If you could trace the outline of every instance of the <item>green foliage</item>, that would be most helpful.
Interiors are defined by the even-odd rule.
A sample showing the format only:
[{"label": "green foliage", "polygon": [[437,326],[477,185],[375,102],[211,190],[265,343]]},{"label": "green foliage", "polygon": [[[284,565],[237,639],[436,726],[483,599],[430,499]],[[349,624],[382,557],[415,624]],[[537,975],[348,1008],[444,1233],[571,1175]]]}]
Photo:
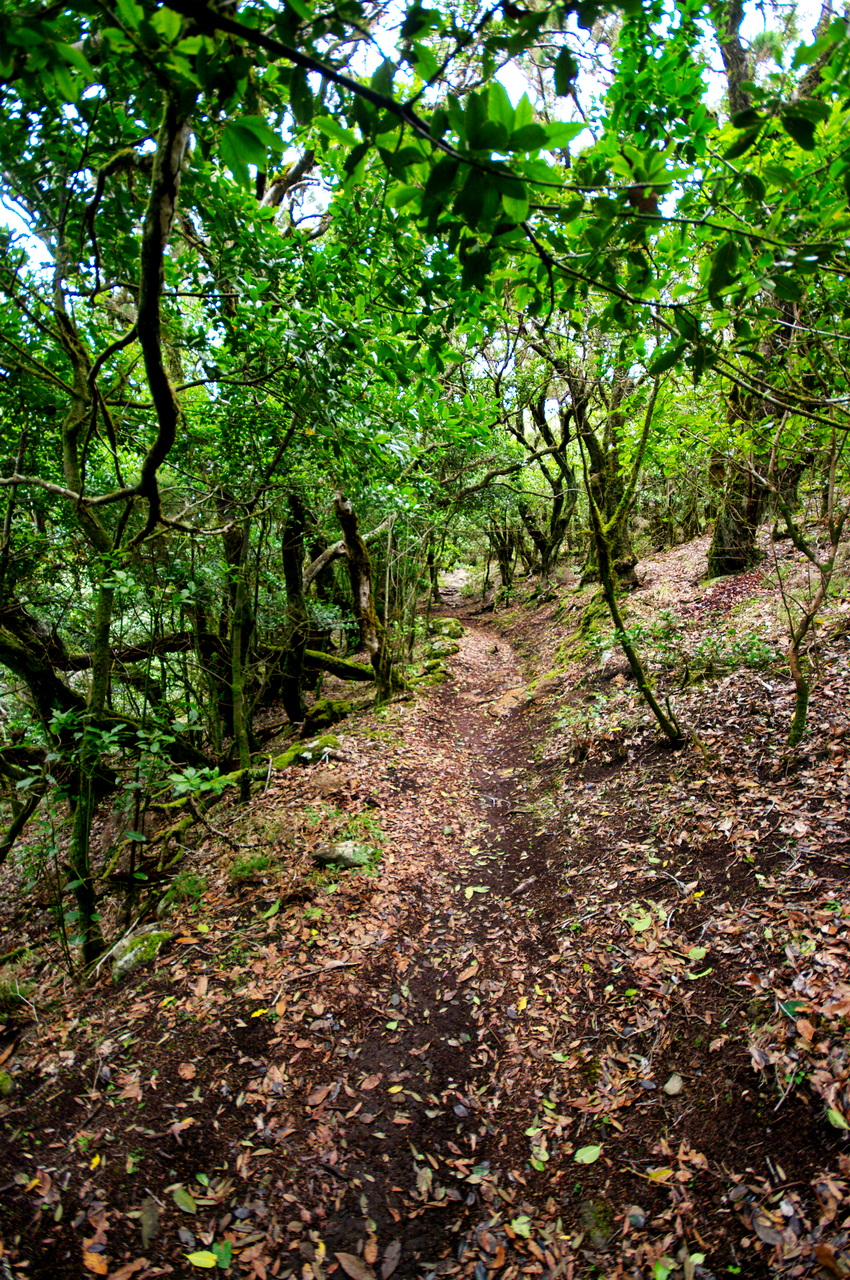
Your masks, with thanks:
[{"label": "green foliage", "polygon": [[245,852],[237,856],[228,868],[228,877],[235,882],[244,881],[267,872],[272,866],[272,858],[267,854]]}]

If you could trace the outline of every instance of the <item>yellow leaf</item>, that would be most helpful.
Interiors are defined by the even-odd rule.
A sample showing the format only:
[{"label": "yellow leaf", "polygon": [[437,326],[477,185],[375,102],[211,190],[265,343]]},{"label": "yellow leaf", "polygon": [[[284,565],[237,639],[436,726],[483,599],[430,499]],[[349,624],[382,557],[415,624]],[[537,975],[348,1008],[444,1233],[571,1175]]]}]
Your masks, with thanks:
[{"label": "yellow leaf", "polygon": [[523,996],[518,999],[517,1004],[517,1008],[518,1012],[522,1012],[527,1007],[528,1001],[528,997]]},{"label": "yellow leaf", "polygon": [[101,1158],[99,1154],[96,1154],[90,1162],[90,1169],[94,1170],[98,1167],[101,1162]]},{"label": "yellow leaf", "polygon": [[82,1259],[84,1266],[89,1272],[100,1275],[107,1275],[109,1268],[108,1260],[104,1255],[91,1252],[87,1250],[83,1250]]},{"label": "yellow leaf", "polygon": [[262,1008],[253,1012],[251,1015],[252,1018],[256,1018],[264,1015],[269,1012],[267,1008]]},{"label": "yellow leaf", "polygon": [[209,1251],[204,1250],[185,1255],[187,1259],[192,1265],[200,1268],[211,1269],[216,1268],[218,1261],[215,1254]]},{"label": "yellow leaf", "polygon": [[395,1094],[403,1091],[403,1085],[394,1085],[389,1088],[388,1091],[391,1094]]}]

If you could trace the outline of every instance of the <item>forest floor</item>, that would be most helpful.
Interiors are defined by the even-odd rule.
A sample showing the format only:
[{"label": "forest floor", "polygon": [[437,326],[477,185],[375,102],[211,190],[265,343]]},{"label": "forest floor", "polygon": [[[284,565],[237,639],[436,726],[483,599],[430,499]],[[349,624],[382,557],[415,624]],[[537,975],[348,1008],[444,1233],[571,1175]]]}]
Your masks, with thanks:
[{"label": "forest floor", "polygon": [[[850,1065],[847,1044],[850,986],[847,799],[850,674],[842,614],[823,635],[809,737],[795,754],[785,749],[791,687],[780,662],[742,661],[735,647],[771,641],[752,619],[775,617],[775,588],[759,574],[700,585],[703,542],[644,563],[631,614],[675,670],[704,669],[675,699],[693,740],[678,754],[667,749],[646,717],[616,652],[575,648],[576,622],[587,601],[566,586],[494,616],[450,595],[466,628],[447,683],[346,722],[334,756],[271,774],[248,808],[219,805],[212,820],[241,850],[208,833],[185,864],[200,880],[169,924],[175,935],[153,965],[116,986],[106,965],[95,983],[79,990],[50,965],[0,1033],[0,1064],[15,1086],[0,1104],[0,1277],[185,1276],[207,1268],[230,1276],[400,1280],[589,1277],[850,1276]],[[316,872],[312,855],[327,839],[356,835],[382,845],[374,872]],[[47,930],[48,914],[11,895],[2,910],[0,950]],[[233,867],[259,846],[268,864],[239,879]]]}]

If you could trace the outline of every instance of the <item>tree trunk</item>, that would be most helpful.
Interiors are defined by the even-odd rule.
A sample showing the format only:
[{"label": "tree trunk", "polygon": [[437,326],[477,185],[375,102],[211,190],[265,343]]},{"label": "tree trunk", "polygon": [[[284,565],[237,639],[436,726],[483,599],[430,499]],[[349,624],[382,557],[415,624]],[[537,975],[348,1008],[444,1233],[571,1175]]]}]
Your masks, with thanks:
[{"label": "tree trunk", "polygon": [[355,610],[360,626],[361,641],[368,653],[375,673],[376,685],[376,703],[386,701],[394,687],[402,687],[393,670],[386,644],[384,629],[378,617],[374,602],[371,563],[366,546],[359,532],[357,517],[348,499],[339,491],[335,497],[335,510],[345,542],[348,570]]},{"label": "tree trunk", "polygon": [[708,558],[708,576],[711,578],[744,572],[760,559],[756,544],[759,523],[769,491],[753,470],[745,466],[736,466],[727,485],[716,521]]},{"label": "tree trunk", "polygon": [[299,497],[291,496],[289,503],[289,512],[283,536],[282,559],[287,598],[287,634],[284,653],[281,663],[281,700],[290,723],[302,723],[305,717],[302,693],[302,681],[309,623],[303,591],[303,575],[305,512]]}]

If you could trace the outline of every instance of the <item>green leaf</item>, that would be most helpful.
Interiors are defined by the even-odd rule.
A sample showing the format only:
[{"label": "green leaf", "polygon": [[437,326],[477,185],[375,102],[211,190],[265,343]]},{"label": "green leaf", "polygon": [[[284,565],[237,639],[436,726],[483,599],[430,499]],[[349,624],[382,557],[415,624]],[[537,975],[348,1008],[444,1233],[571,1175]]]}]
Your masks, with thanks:
[{"label": "green leaf", "polygon": [[795,175],[791,170],[784,166],[772,163],[770,164],[765,164],[762,170],[763,175],[775,186],[786,188],[791,188],[795,186],[797,179]]},{"label": "green leaf", "polygon": [[294,118],[297,124],[303,126],[309,124],[313,115],[313,97],[310,89],[306,71],[300,67],[296,67],[292,70],[290,86],[290,106]]},{"label": "green leaf", "polygon": [[677,364],[686,350],[687,344],[683,342],[666,344],[655,356],[648,366],[648,372],[651,377],[655,377],[665,372]]},{"label": "green leaf", "polygon": [[388,98],[392,96],[393,78],[397,65],[389,58],[385,58],[378,67],[371,77],[370,86],[374,91]]},{"label": "green leaf", "polygon": [[197,1210],[196,1202],[193,1196],[182,1186],[173,1188],[172,1197],[177,1207],[187,1213],[195,1214]]},{"label": "green leaf", "polygon": [[553,67],[555,91],[558,96],[565,96],[571,92],[579,70],[577,61],[568,48],[563,48],[560,52]]},{"label": "green leaf", "polygon": [[722,292],[732,286],[735,280],[738,257],[738,249],[736,240],[730,237],[723,241],[713,255],[708,280],[708,290],[710,298],[715,298]]},{"label": "green leaf", "polygon": [[598,1159],[602,1151],[602,1145],[590,1145],[578,1149],[574,1154],[574,1161],[581,1164],[592,1164]]},{"label": "green leaf", "polygon": [[207,1269],[215,1269],[218,1265],[218,1259],[214,1253],[206,1250],[202,1250],[185,1255],[186,1259],[195,1267]]},{"label": "green leaf", "polygon": [[531,1239],[532,1225],[530,1218],[526,1215],[521,1215],[511,1220],[510,1225],[515,1234],[526,1239]]},{"label": "green leaf", "polygon": [[757,126],[746,130],[740,136],[725,152],[725,158],[730,159],[735,159],[750,149],[756,141],[761,131],[761,126]]},{"label": "green leaf", "polygon": [[358,139],[354,132],[345,128],[334,116],[322,116],[316,119],[316,126],[323,135],[346,146],[356,146]]},{"label": "green leaf", "polygon": [[539,150],[546,146],[548,139],[547,129],[542,125],[535,123],[530,123],[521,126],[511,134],[507,144],[507,149],[513,151],[534,151]]},{"label": "green leaf", "polygon": [[279,897],[271,906],[268,910],[261,915],[261,919],[266,920],[270,919],[277,915],[280,909],[281,904],[281,900]]},{"label": "green leaf", "polygon": [[803,150],[810,151],[815,148],[815,124],[810,120],[799,116],[784,114],[780,116],[780,123],[785,131]]},{"label": "green leaf", "polygon": [[751,108],[749,108],[736,112],[731,117],[731,124],[737,129],[747,129],[762,124],[762,118],[759,113]]},{"label": "green leaf", "polygon": [[525,221],[528,216],[530,209],[530,205],[527,198],[510,196],[503,193],[501,196],[501,203],[505,212],[511,220],[517,223],[521,223]]},{"label": "green leaf", "polygon": [[827,1118],[830,1123],[839,1130],[850,1131],[850,1125],[842,1114],[834,1108],[829,1108],[827,1112]]},{"label": "green leaf", "polygon": [[392,188],[387,194],[387,203],[390,208],[401,209],[422,194],[421,189],[415,186],[403,184]]},{"label": "green leaf", "polygon": [[552,147],[561,148],[565,147],[586,129],[586,125],[582,122],[556,122],[544,126],[547,137],[547,141]]},{"label": "green leaf", "polygon": [[216,1243],[212,1245],[212,1250],[216,1258],[218,1267],[223,1270],[225,1270],[230,1267],[232,1260],[232,1244],[229,1240],[221,1243]]},{"label": "green leaf", "polygon": [[696,961],[703,959],[707,953],[707,948],[700,946],[694,946],[689,949],[688,954],[689,959]]}]

